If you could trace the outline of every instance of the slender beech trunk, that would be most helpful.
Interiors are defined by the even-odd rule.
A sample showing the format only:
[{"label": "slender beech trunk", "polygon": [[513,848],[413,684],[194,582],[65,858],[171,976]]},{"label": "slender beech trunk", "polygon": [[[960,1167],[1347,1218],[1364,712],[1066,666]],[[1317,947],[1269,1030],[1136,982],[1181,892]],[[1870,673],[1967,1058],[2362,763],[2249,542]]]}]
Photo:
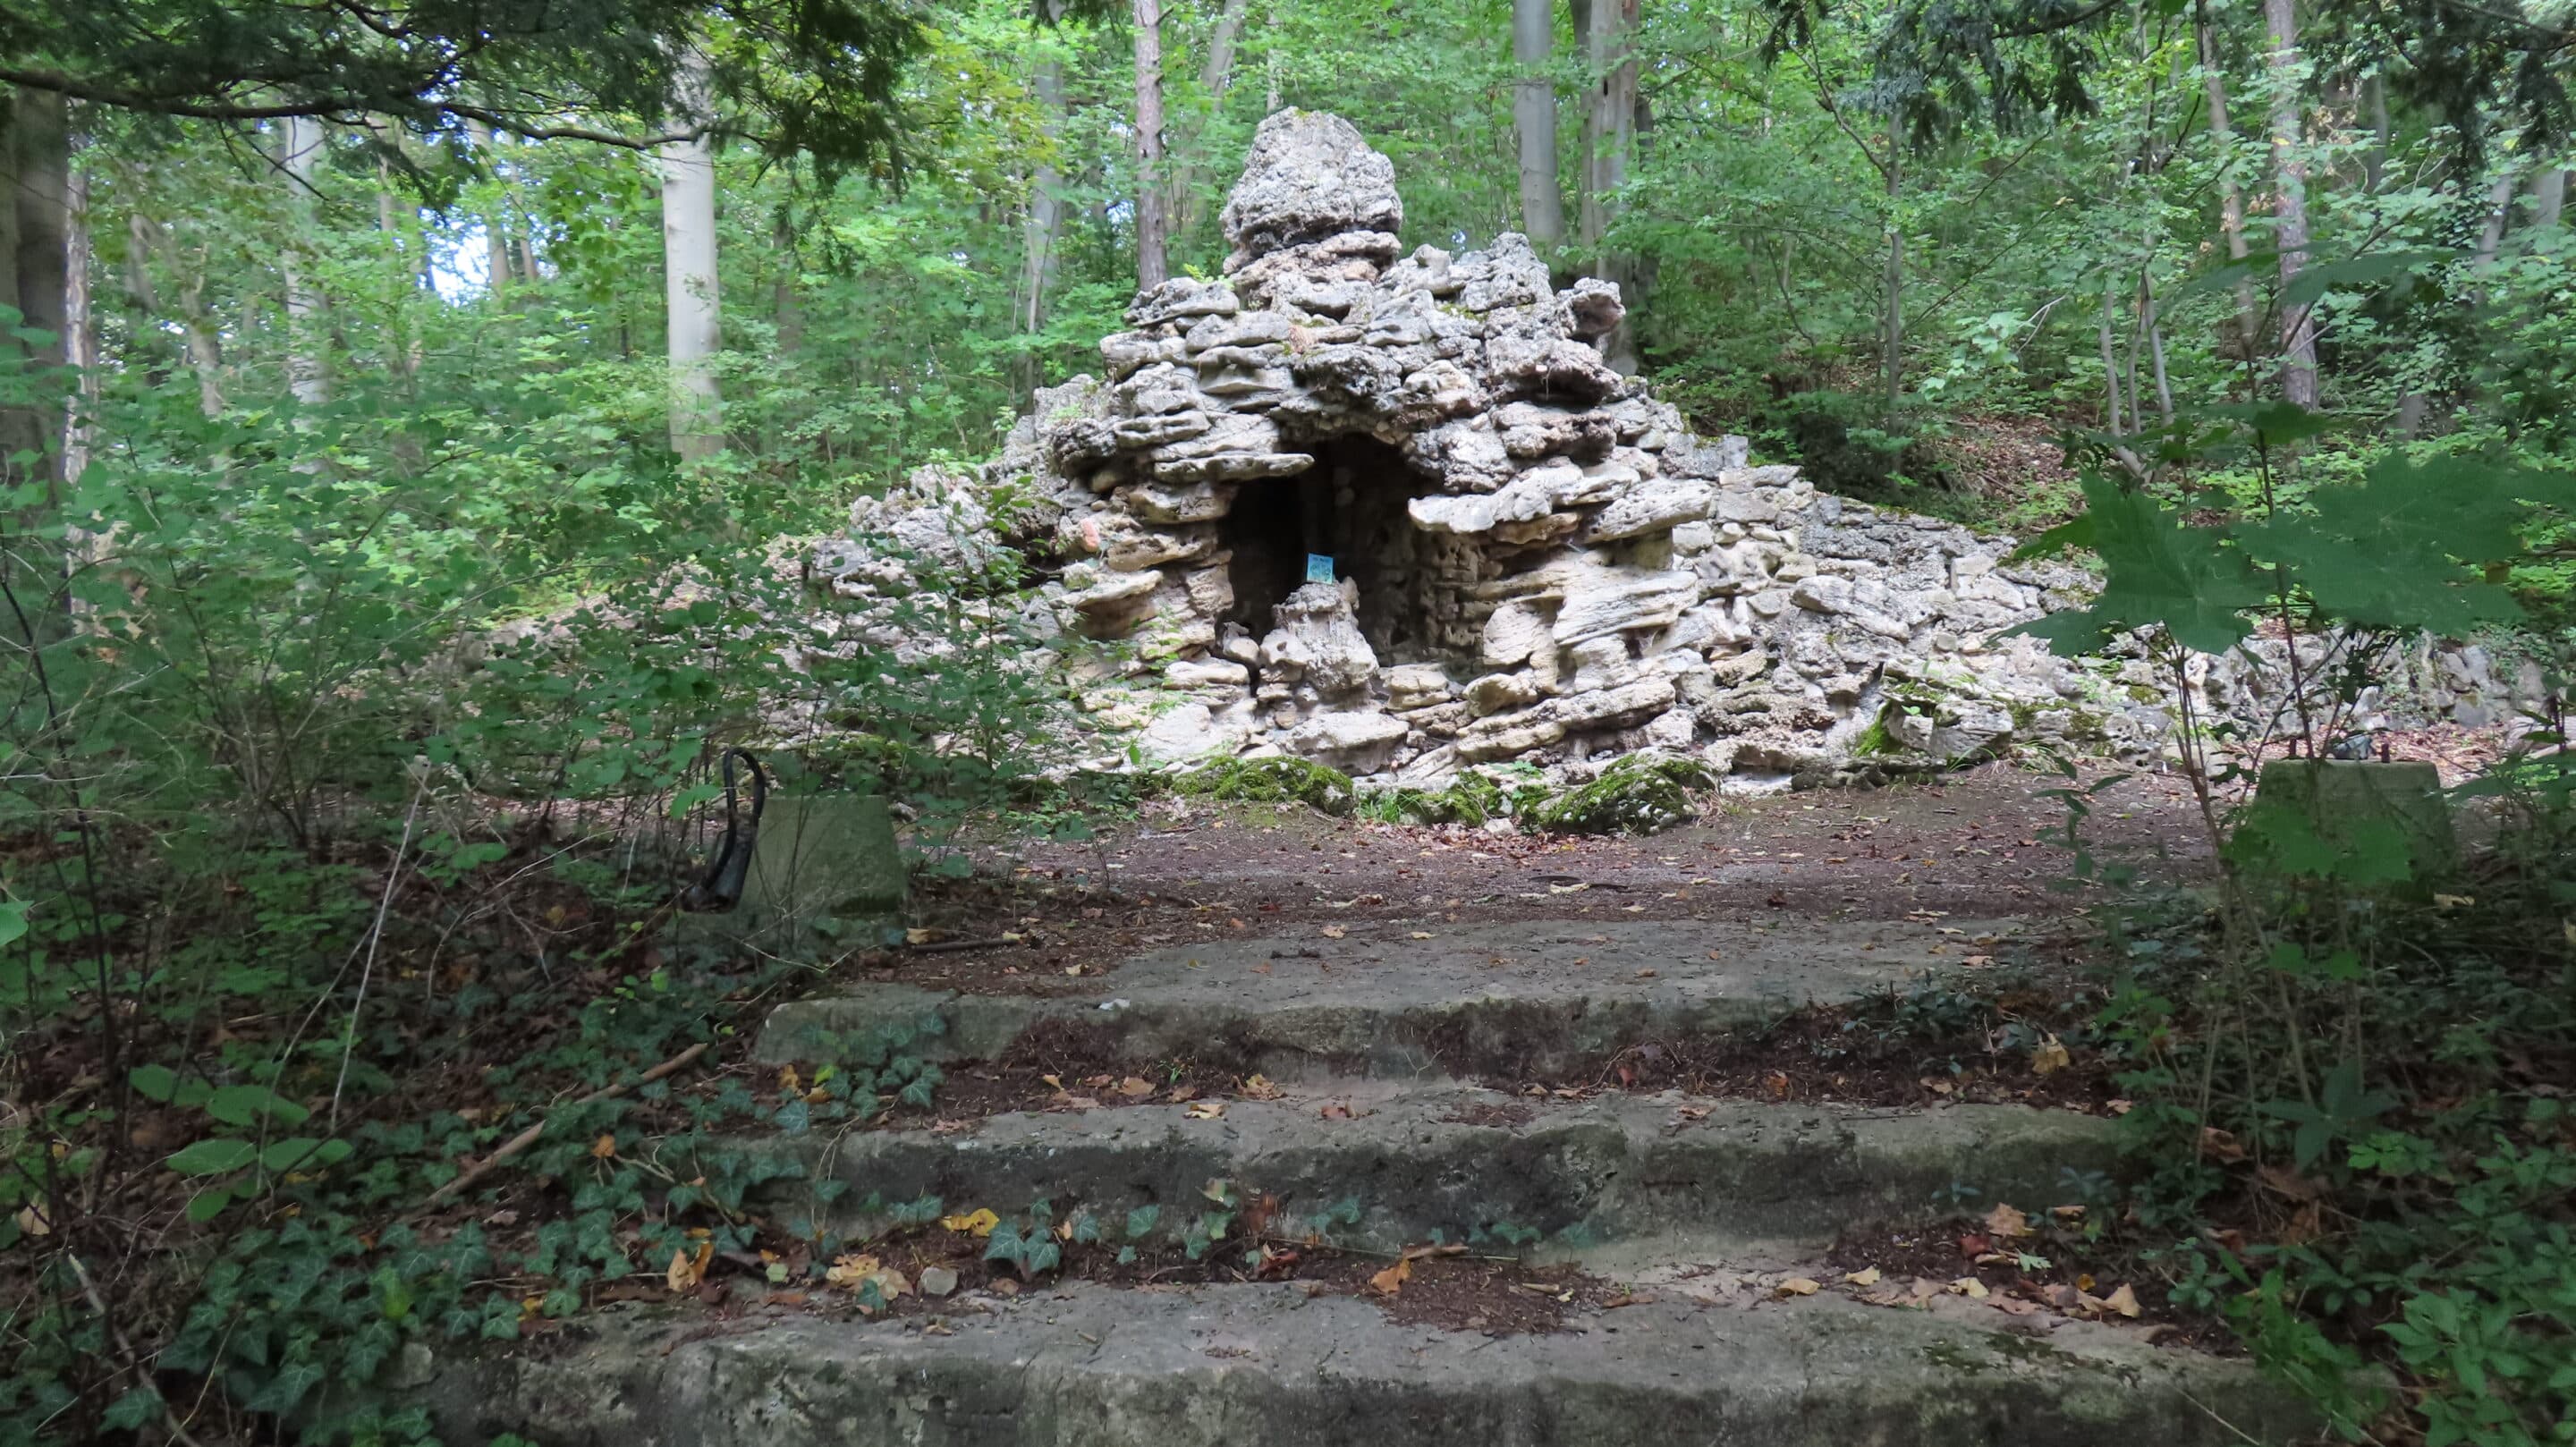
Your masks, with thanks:
[{"label": "slender beech trunk", "polygon": [[1565,241],[1565,218],[1558,159],[1558,104],[1550,69],[1554,30],[1551,0],[1513,0],[1512,27],[1514,57],[1519,73],[1515,88],[1514,115],[1519,157],[1519,190],[1523,228],[1540,257],[1551,262]]},{"label": "slender beech trunk", "polygon": [[1138,290],[1145,291],[1161,285],[1169,276],[1169,221],[1166,211],[1162,55],[1162,0],[1133,0],[1134,114],[1137,161],[1135,208]]},{"label": "slender beech trunk", "polygon": [[1249,18],[1250,0],[1226,0],[1215,24],[1198,78],[1206,111],[1194,117],[1178,148],[1181,158],[1170,185],[1174,234],[1184,238],[1195,236],[1203,223],[1212,188],[1206,185],[1210,161],[1206,141],[1210,124],[1221,111],[1231,88],[1240,41]]},{"label": "slender beech trunk", "polygon": [[158,257],[177,280],[175,318],[181,326],[185,359],[196,379],[202,415],[218,417],[227,406],[222,383],[223,353],[219,334],[203,307],[203,266],[183,258],[166,228],[138,208],[128,212],[129,255],[128,280],[142,324],[157,324],[162,309],[146,260]]},{"label": "slender beech trunk", "polygon": [[64,433],[62,473],[67,494],[76,488],[89,456],[89,409],[98,397],[100,342],[91,284],[92,245],[89,177],[85,169],[73,168],[67,176],[65,342],[67,364],[74,369],[78,404],[68,417]]},{"label": "slender beech trunk", "polygon": [[282,123],[282,180],[285,185],[291,236],[282,253],[287,323],[287,374],[290,393],[300,405],[319,405],[330,400],[324,353],[325,301],[313,272],[316,229],[313,204],[315,180],[326,141],[322,122],[312,117],[289,117]]},{"label": "slender beech trunk", "polygon": [[[57,93],[17,89],[0,106],[0,215],[0,302],[15,309],[24,328],[49,334],[51,341],[30,341],[14,336],[0,337],[0,342],[31,368],[61,367],[67,359],[70,204],[69,134],[66,101]],[[21,404],[0,408],[0,468],[12,481],[37,483],[48,500],[60,498],[64,414],[60,403],[43,399],[54,390],[47,385]],[[34,459],[24,465],[14,460],[23,455]]]},{"label": "slender beech trunk", "polygon": [[1282,106],[1281,63],[1282,44],[1279,0],[1271,0],[1266,11],[1266,25],[1270,39],[1265,51],[1265,115],[1277,112]]},{"label": "slender beech trunk", "polygon": [[[1054,149],[1059,142],[1066,108],[1064,67],[1060,54],[1051,47],[1038,63],[1032,85],[1046,132],[1044,147],[1032,172],[1029,210],[1024,226],[1023,262],[1019,288],[1018,330],[1031,336],[1042,330],[1048,317],[1048,303],[1058,265],[1058,246],[1065,219],[1063,180],[1054,163]],[[1026,398],[1043,382],[1040,357],[1033,345],[1016,360],[1015,391]]]},{"label": "slender beech trunk", "polygon": [[704,54],[693,50],[684,57],[674,82],[671,119],[697,134],[659,147],[666,279],[667,353],[671,374],[670,437],[674,450],[687,460],[703,459],[723,451],[720,390],[712,363],[721,347],[714,142],[706,130],[713,122],[712,72]]},{"label": "slender beech trunk", "polygon": [[[2307,168],[2299,96],[2303,73],[2294,0],[2264,0],[2272,93],[2270,118],[2275,190],[2273,203],[2280,283],[2286,290],[2305,268],[2309,236],[2306,202]],[[2290,303],[2285,299],[2280,309],[2282,398],[2297,406],[2314,408],[2320,397],[2313,305]]]},{"label": "slender beech trunk", "polygon": [[[2234,138],[2228,110],[2223,65],[2214,30],[2204,13],[2197,21],[2198,46],[2211,135],[2222,172],[2220,192],[2222,233],[2231,261],[2242,264],[2250,253],[2245,235],[2245,208],[2242,193],[2231,173]],[[2261,320],[2250,276],[2240,278],[2235,286],[2237,340],[2246,355],[2253,355]]]},{"label": "slender beech trunk", "polygon": [[2365,184],[2368,193],[2376,194],[2384,187],[2387,160],[2392,144],[2392,125],[2387,100],[2385,75],[2375,71],[2364,84],[2364,94],[2372,132],[2372,142],[2364,156]]},{"label": "slender beech trunk", "polygon": [[2117,306],[2115,285],[2106,277],[2098,333],[2098,345],[2105,372],[2106,404],[2106,430],[2115,434],[2124,434],[2130,430],[2124,423],[2118,361],[2114,341],[2112,319]]},{"label": "slender beech trunk", "polygon": [[506,208],[498,202],[501,165],[493,132],[484,122],[469,120],[465,123],[470,148],[490,170],[496,186],[494,207],[481,218],[484,234],[487,270],[487,289],[496,298],[505,290],[512,276]]},{"label": "slender beech trunk", "polygon": [[2553,167],[2539,174],[2534,183],[2533,227],[2537,230],[2544,230],[2558,226],[2563,217],[2568,175],[2564,167]]},{"label": "slender beech trunk", "polygon": [[[1634,36],[1640,16],[1640,0],[1591,0],[1580,8],[1588,25],[1587,56],[1591,77],[1585,120],[1584,177],[1580,220],[1582,245],[1595,253],[1595,274],[1620,286],[1633,311],[1635,298],[1627,295],[1637,281],[1628,257],[1604,248],[1607,232],[1616,221],[1619,192],[1624,185],[1635,140],[1639,73]],[[1605,360],[1618,372],[1633,373],[1637,366],[1632,319],[1601,340]]]},{"label": "slender beech trunk", "polygon": [[788,216],[782,213],[774,220],[773,231],[774,258],[779,268],[772,292],[776,351],[783,358],[791,358],[802,349],[806,320],[802,302],[801,263],[795,229]]},{"label": "slender beech trunk", "polygon": [[1886,137],[1887,152],[1884,173],[1887,207],[1886,238],[1887,252],[1884,266],[1883,375],[1885,408],[1891,415],[1900,403],[1902,392],[1904,237],[1900,213],[1902,176],[1902,135],[1899,117],[1892,110],[1888,118]]},{"label": "slender beech trunk", "polygon": [[2513,202],[2520,188],[2520,175],[2510,170],[2495,179],[2489,187],[2475,264],[2482,268],[2492,264],[2497,258],[2508,229]]},{"label": "slender beech trunk", "polygon": [[2150,277],[2142,271],[2140,285],[2142,321],[2149,348],[2160,418],[2164,425],[2171,426],[2175,419],[2175,410],[2167,367],[2167,354],[2162,331],[2157,298]]}]

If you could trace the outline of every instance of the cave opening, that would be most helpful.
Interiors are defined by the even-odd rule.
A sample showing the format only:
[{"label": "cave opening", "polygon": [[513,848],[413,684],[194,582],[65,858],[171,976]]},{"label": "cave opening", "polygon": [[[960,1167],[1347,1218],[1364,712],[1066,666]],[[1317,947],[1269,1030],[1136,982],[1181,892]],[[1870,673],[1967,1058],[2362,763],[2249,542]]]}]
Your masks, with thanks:
[{"label": "cave opening", "polygon": [[1355,583],[1359,627],[1383,665],[1436,657],[1431,541],[1408,517],[1407,503],[1431,490],[1431,483],[1411,468],[1395,448],[1367,437],[1345,437],[1313,445],[1314,466],[1290,477],[1245,483],[1222,526],[1222,543],[1233,552],[1229,573],[1235,603],[1226,616],[1259,640],[1271,629],[1273,610],[1307,580],[1309,557],[1330,558],[1335,577]]}]

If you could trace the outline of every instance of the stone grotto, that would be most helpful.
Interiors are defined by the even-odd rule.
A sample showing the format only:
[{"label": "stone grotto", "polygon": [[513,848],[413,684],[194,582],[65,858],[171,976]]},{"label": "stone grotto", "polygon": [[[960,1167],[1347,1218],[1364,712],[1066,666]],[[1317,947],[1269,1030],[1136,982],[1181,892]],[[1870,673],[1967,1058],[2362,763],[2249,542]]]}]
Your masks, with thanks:
[{"label": "stone grotto", "polygon": [[996,458],[973,476],[926,468],[895,494],[856,505],[852,533],[814,551],[812,575],[846,597],[864,598],[905,578],[888,549],[957,565],[1015,546],[1055,575],[1024,600],[1049,629],[1116,647],[1077,651],[1082,705],[1105,736],[1131,736],[1153,762],[1286,753],[1392,782],[1438,785],[1464,766],[1515,760],[1569,765],[1648,748],[1693,755],[1748,787],[1848,768],[1863,757],[1949,763],[2015,743],[2056,737],[2101,753],[2152,752],[2170,725],[2141,660],[2062,660],[2011,628],[2083,597],[2087,575],[2066,565],[2009,563],[2015,539],[1819,493],[1791,466],[1751,466],[1743,437],[1697,438],[1677,410],[1605,364],[1597,344],[1624,316],[1617,288],[1589,278],[1560,289],[1520,234],[1461,254],[1398,244],[1403,215],[1392,165],[1340,117],[1286,109],[1265,120],[1221,217],[1231,250],[1218,279],[1176,278],[1134,298],[1123,330],[1100,343],[1105,373],[1041,391]]}]

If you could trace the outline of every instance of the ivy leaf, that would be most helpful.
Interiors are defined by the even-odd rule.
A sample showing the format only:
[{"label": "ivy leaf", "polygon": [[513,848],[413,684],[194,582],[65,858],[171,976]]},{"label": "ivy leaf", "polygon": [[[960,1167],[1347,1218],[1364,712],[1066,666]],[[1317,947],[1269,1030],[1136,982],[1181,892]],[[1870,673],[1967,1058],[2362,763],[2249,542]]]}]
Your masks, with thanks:
[{"label": "ivy leaf", "polygon": [[2186,646],[2205,653],[2221,653],[2251,633],[2242,611],[2263,602],[2264,593],[2244,555],[2228,547],[2218,530],[2186,525],[2169,509],[2096,475],[2083,479],[2095,547],[2107,568],[2106,584],[2091,608],[2056,613],[2015,630],[2049,640],[2053,651],[2068,656],[2091,651],[2111,632],[2160,625]]},{"label": "ivy leaf", "polygon": [[198,1141],[172,1155],[165,1164],[181,1175],[198,1176],[219,1174],[248,1166],[257,1158],[258,1150],[250,1141],[219,1137]]},{"label": "ivy leaf", "polygon": [[257,1124],[263,1117],[289,1127],[302,1123],[312,1114],[308,1109],[261,1085],[241,1084],[221,1087],[209,1096],[204,1107],[208,1115],[223,1124],[246,1127]]}]

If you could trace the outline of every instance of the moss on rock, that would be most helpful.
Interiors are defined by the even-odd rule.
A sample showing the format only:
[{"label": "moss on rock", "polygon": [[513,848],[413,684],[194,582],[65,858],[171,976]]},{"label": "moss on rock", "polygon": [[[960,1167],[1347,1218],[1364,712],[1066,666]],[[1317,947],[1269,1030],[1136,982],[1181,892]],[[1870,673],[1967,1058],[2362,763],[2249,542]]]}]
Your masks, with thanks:
[{"label": "moss on rock", "polygon": [[1176,793],[1226,802],[1299,803],[1336,816],[1350,812],[1356,797],[1350,776],[1312,761],[1282,756],[1224,761],[1175,777]]},{"label": "moss on rock", "polygon": [[1569,790],[1524,812],[1526,826],[1544,832],[1591,834],[1652,834],[1690,820],[1699,812],[1692,792],[1716,787],[1716,775],[1706,764],[1684,758],[1631,755],[1613,763],[1591,782]]}]

